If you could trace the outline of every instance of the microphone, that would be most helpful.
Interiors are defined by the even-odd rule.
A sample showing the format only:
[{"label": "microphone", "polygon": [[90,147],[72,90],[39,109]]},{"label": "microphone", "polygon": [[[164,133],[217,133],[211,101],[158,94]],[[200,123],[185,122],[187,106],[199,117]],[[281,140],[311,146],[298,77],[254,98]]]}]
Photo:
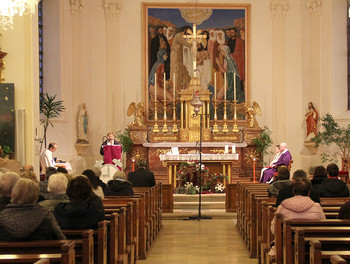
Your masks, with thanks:
[{"label": "microphone", "polygon": [[196,143],[196,155],[198,152],[198,140]]}]

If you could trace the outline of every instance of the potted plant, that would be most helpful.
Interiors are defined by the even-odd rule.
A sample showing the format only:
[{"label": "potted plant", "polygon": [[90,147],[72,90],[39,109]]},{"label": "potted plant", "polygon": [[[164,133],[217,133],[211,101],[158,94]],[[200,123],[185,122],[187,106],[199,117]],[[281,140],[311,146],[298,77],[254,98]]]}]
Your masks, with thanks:
[{"label": "potted plant", "polygon": [[263,161],[263,159],[264,155],[268,155],[272,154],[272,152],[268,150],[271,145],[272,147],[273,141],[270,136],[271,132],[272,133],[268,127],[266,126],[264,126],[264,130],[260,132],[259,136],[255,138],[252,140],[256,148],[256,152],[260,155],[261,159],[261,161],[263,164],[264,165],[267,163]]},{"label": "potted plant", "polygon": [[337,162],[340,155],[342,159],[342,161],[350,159],[350,124],[347,125],[347,127],[340,127],[338,123],[334,119],[332,115],[327,112],[321,119],[322,124],[321,125],[321,130],[311,141],[315,143],[316,148],[320,146],[320,145],[324,145],[329,146],[334,144],[338,147],[338,151],[328,151],[321,154],[322,162]]},{"label": "potted plant", "polygon": [[47,92],[46,94],[40,94],[40,112],[42,115],[41,122],[44,126],[44,142],[41,142],[40,151],[41,153],[43,143],[45,143],[45,149],[46,147],[47,130],[50,124],[54,128],[54,126],[52,122],[52,119],[60,116],[60,114],[66,109],[63,105],[63,101],[61,100],[56,100],[56,95],[52,96],[49,96]]},{"label": "potted plant", "polygon": [[126,153],[128,153],[133,145],[133,143],[130,137],[130,134],[128,130],[124,130],[124,132],[123,132],[120,130],[116,132],[116,137],[119,141],[122,146],[122,151]]},{"label": "potted plant", "polygon": [[15,153],[13,151],[9,146],[5,145],[1,148],[1,145],[0,148],[0,154],[2,157],[3,158],[9,158],[11,154]]}]

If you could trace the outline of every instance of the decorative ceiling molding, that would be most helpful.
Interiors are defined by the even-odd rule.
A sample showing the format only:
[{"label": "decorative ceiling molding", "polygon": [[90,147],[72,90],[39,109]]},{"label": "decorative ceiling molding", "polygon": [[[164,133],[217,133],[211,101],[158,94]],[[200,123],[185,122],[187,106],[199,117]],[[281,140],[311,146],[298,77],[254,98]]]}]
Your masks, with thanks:
[{"label": "decorative ceiling molding", "polygon": [[79,14],[85,5],[85,1],[83,0],[70,0],[70,2],[71,10],[72,14]]},{"label": "decorative ceiling molding", "polygon": [[122,0],[104,0],[104,4],[103,5],[105,11],[105,15],[107,19],[108,18],[118,17],[122,8]]},{"label": "decorative ceiling molding", "polygon": [[285,19],[286,17],[287,11],[289,7],[288,2],[287,0],[271,0],[270,5],[270,7],[272,18],[277,19]]},{"label": "decorative ceiling molding", "polygon": [[306,0],[306,7],[309,11],[312,16],[319,16],[320,14],[321,4],[321,0]]}]

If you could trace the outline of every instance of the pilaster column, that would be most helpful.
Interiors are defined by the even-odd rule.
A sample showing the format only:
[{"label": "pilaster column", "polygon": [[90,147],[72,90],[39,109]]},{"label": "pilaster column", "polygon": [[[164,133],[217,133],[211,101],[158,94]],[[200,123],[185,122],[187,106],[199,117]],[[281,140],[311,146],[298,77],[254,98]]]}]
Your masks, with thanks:
[{"label": "pilaster column", "polygon": [[287,133],[287,107],[285,103],[287,99],[286,82],[286,19],[288,8],[289,8],[287,0],[270,0],[270,7],[272,19],[272,70],[273,74],[272,79],[272,98],[271,98],[273,114],[273,129],[276,139],[275,137],[276,142],[284,141]]},{"label": "pilaster column", "polygon": [[321,71],[320,67],[321,63],[321,31],[320,20],[321,0],[305,0],[305,6],[309,12],[310,26],[310,43],[309,49],[310,55],[309,66],[310,70],[309,79],[309,87],[307,96],[306,101],[312,101],[320,111],[320,105],[322,93],[321,86]]},{"label": "pilaster column", "polygon": [[107,92],[106,101],[106,105],[107,131],[115,131],[123,128],[124,120],[124,114],[126,107],[121,85],[121,75],[120,52],[120,34],[119,30],[120,26],[120,20],[119,16],[122,6],[122,0],[103,0],[103,5],[105,13],[106,25],[106,94]]}]

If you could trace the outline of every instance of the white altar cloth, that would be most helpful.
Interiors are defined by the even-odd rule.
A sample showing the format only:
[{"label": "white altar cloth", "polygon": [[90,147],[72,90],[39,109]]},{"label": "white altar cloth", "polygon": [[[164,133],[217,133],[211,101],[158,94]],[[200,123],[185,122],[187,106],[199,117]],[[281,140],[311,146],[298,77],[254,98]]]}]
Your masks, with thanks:
[{"label": "white altar cloth", "polygon": [[[184,161],[199,160],[199,153],[194,153],[196,154],[163,154],[159,155],[160,160],[163,161]],[[226,161],[239,160],[239,154],[235,153],[236,154],[204,154],[203,152],[201,159],[203,161]]]},{"label": "white altar cloth", "polygon": [[[142,145],[146,147],[157,148],[162,148],[181,147],[196,147],[196,142],[161,142],[159,143],[145,143]],[[205,147],[220,147],[225,148],[226,144],[227,145],[231,148],[233,144],[236,148],[242,148],[247,147],[247,145],[244,141],[244,143],[221,142],[203,142],[202,144],[202,148]],[[197,141],[197,147],[199,147],[199,143]]]}]

